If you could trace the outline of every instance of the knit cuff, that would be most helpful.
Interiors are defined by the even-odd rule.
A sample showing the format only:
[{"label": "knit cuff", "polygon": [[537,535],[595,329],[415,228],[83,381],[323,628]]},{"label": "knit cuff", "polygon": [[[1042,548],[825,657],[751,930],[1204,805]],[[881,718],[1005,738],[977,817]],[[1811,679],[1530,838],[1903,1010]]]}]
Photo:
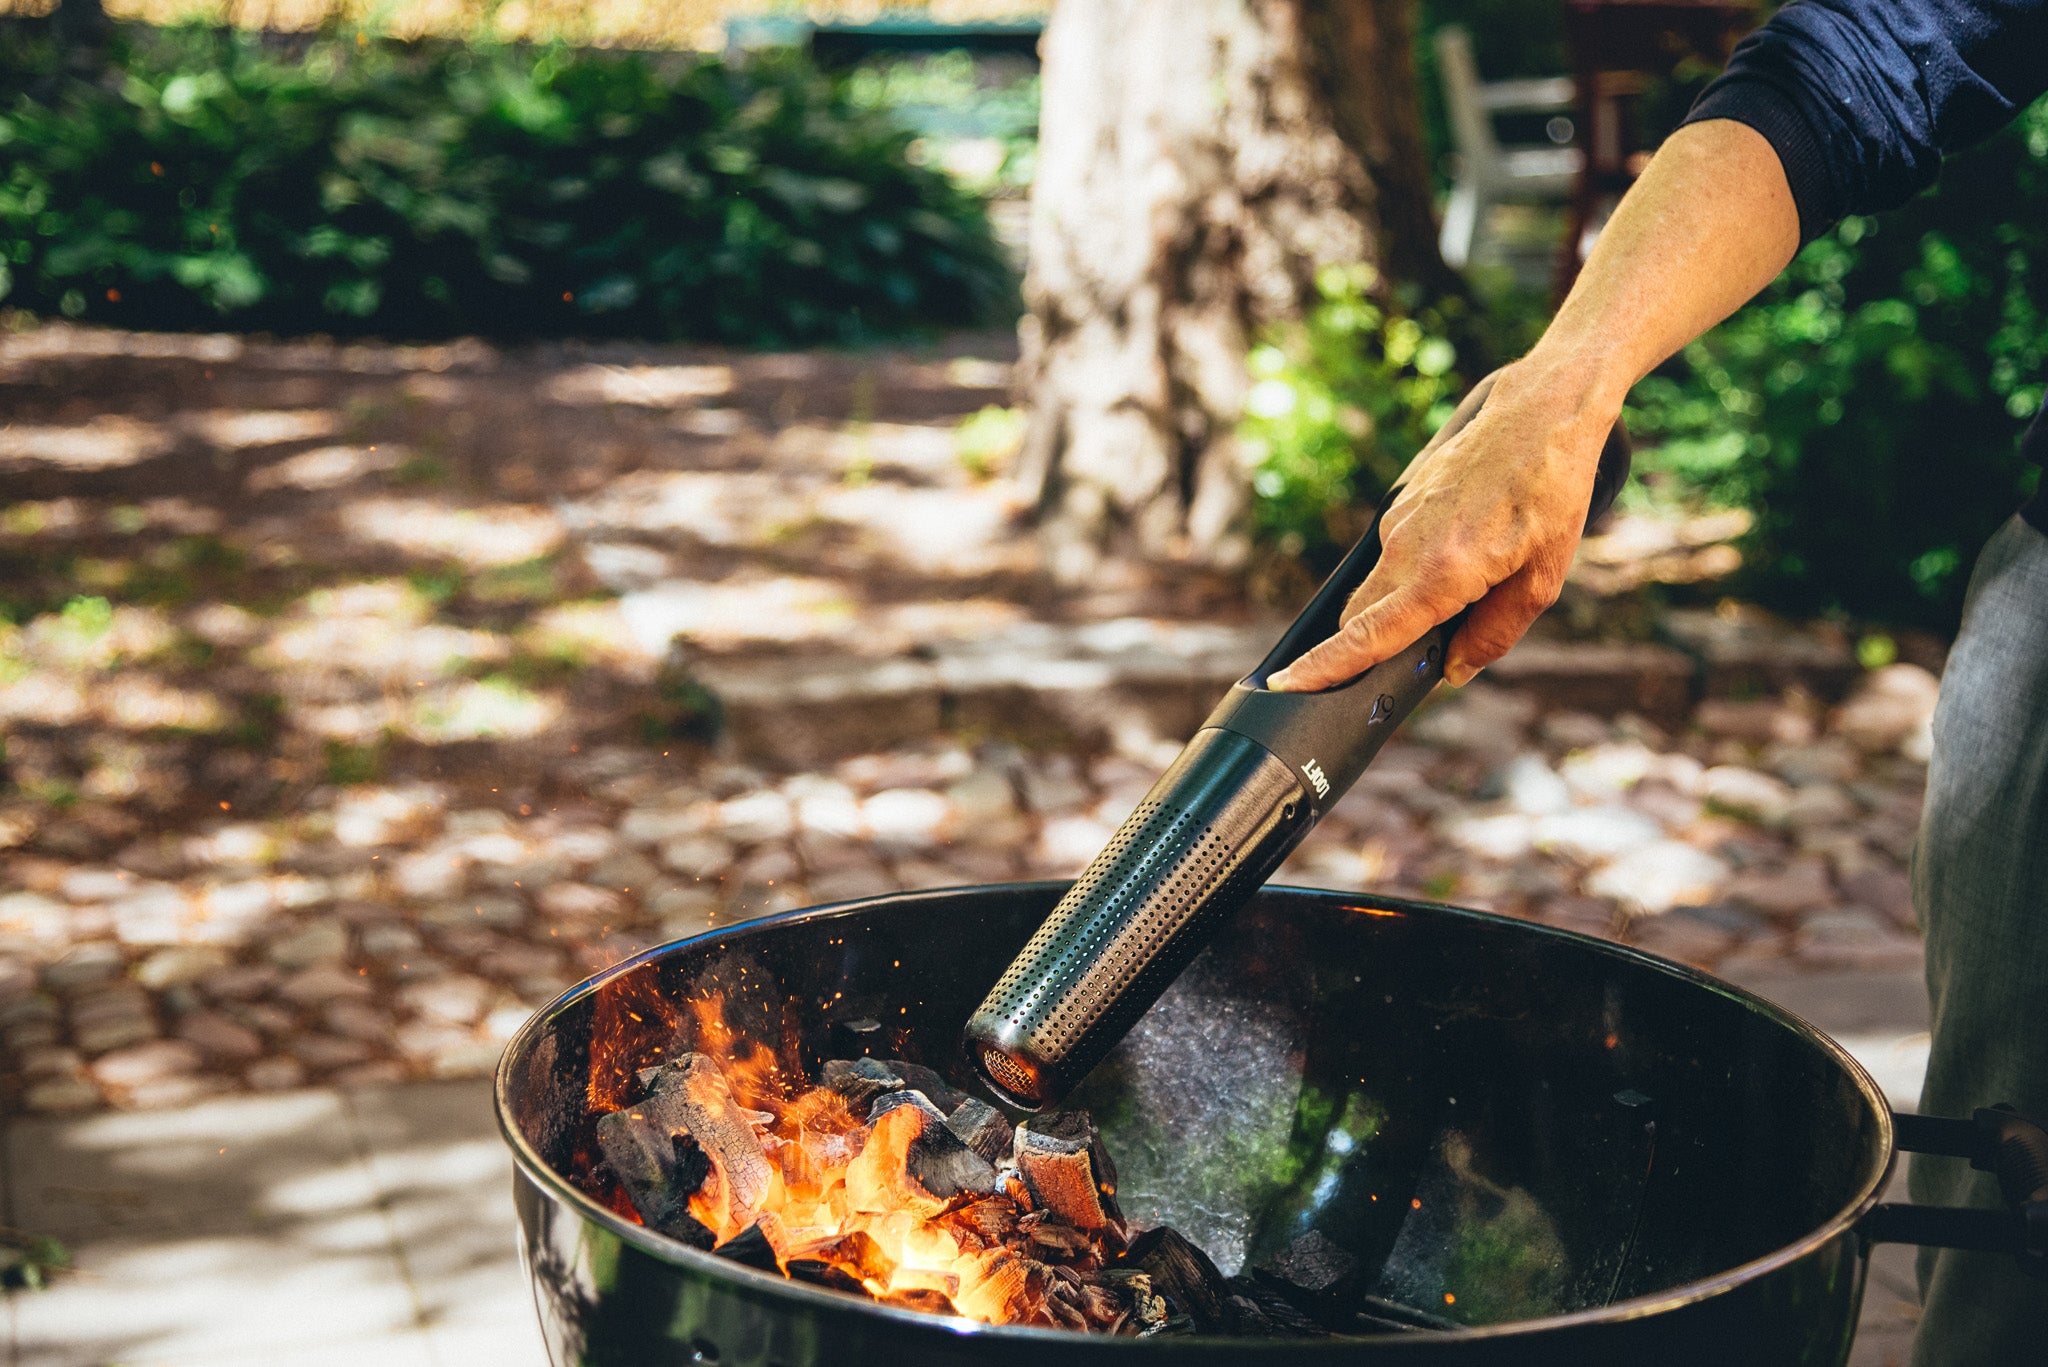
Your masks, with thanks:
[{"label": "knit cuff", "polygon": [[1843,216],[1846,196],[1830,164],[1825,143],[1795,99],[1770,81],[1755,76],[1737,75],[1723,77],[1709,87],[1691,109],[1684,122],[1690,124],[1713,119],[1729,119],[1754,129],[1774,147],[1783,168],[1798,212],[1802,246],[1825,232]]}]

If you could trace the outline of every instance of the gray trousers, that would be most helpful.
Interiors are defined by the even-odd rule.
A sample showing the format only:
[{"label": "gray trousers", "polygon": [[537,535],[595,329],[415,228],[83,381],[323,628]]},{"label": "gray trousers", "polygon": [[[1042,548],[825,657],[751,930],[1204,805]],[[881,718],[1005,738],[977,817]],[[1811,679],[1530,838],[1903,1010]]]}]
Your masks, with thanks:
[{"label": "gray trousers", "polygon": [[[1927,944],[1927,975],[1932,1005],[1932,1051],[1920,1109],[1927,1114],[1966,1117],[1977,1107],[2004,1102],[2048,1123],[2048,538],[2016,516],[1988,542],[1970,581],[1960,633],[1946,666],[1934,723],[1934,746],[1913,873],[1915,901]],[[2023,1276],[2007,1256],[1923,1249],[1918,1271],[1925,1308],[1913,1355],[1914,1366],[2048,1363],[2048,1284]],[[2001,1202],[1995,1179],[1955,1159],[1914,1156],[1910,1171],[1910,1191],[1917,1204],[1996,1206]]]}]

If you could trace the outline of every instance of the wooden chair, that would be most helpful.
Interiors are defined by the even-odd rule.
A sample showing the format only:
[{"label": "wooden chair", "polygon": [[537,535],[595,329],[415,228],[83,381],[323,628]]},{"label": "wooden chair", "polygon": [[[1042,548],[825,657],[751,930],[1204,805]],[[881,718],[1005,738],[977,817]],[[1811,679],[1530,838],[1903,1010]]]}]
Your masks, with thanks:
[{"label": "wooden chair", "polygon": [[1493,117],[1504,112],[1570,111],[1574,105],[1574,84],[1570,76],[1483,83],[1479,78],[1468,32],[1458,26],[1445,26],[1434,38],[1456,158],[1456,170],[1440,236],[1440,251],[1447,264],[1460,269],[1485,249],[1488,209],[1503,202],[1570,202],[1584,160],[1578,148],[1545,144],[1502,146],[1495,132]]}]

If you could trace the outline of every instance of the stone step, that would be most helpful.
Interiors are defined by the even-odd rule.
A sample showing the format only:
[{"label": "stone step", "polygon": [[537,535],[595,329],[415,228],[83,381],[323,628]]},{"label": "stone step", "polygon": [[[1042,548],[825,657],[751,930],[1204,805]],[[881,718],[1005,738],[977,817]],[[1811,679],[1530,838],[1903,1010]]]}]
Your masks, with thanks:
[{"label": "stone step", "polygon": [[[868,658],[852,653],[707,656],[692,671],[723,703],[726,732],[739,756],[779,764],[814,764],[920,740],[940,730],[998,736],[1036,745],[1119,746],[1185,738],[1233,683],[1255,665],[1278,635],[1282,624],[1224,625],[1126,618],[1078,625],[1025,622],[973,637],[937,641],[911,654]],[[1725,662],[1653,643],[1529,640],[1486,671],[1488,682],[1527,693],[1548,709],[1572,709],[1607,717],[1634,712],[1667,727],[1683,727],[1696,700],[1725,683]],[[1814,687],[1838,668],[1831,653],[1810,651],[1817,673],[1770,677]]]},{"label": "stone step", "polygon": [[1278,634],[1278,625],[1224,626],[1127,618],[1079,625],[1024,623],[977,638],[936,643],[914,656],[871,659],[845,655],[712,658],[697,663],[692,671],[722,702],[726,734],[739,753],[751,759],[808,765],[927,738],[940,729],[1091,748],[1185,738],[1233,682],[1254,666]]}]

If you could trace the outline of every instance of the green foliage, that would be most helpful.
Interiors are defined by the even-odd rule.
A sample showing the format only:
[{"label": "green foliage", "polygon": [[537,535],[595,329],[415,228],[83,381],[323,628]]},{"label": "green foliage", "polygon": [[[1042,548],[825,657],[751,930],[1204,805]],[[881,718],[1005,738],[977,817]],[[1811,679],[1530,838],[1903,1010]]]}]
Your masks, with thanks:
[{"label": "green foliage", "polygon": [[962,466],[978,479],[988,478],[1006,468],[1021,446],[1026,429],[1026,414],[1021,408],[987,405],[959,422],[954,431],[955,453]]},{"label": "green foliage", "polygon": [[344,785],[361,784],[377,781],[383,774],[383,755],[379,746],[354,745],[344,741],[330,739],[325,743],[324,768],[326,779],[331,784]]},{"label": "green foliage", "polygon": [[990,62],[958,49],[913,57],[878,60],[855,67],[847,78],[848,97],[856,107],[890,117],[918,135],[909,152],[917,162],[949,164],[956,178],[976,193],[1026,192],[1035,172],[1041,82],[1035,66],[1020,59]]},{"label": "green foliage", "polygon": [[0,1288],[38,1290],[47,1286],[54,1275],[69,1268],[72,1262],[71,1252],[61,1241],[52,1236],[0,1231]]},{"label": "green foliage", "polygon": [[1356,508],[1371,508],[1448,415],[1472,377],[1461,373],[1444,304],[1410,312],[1381,298],[1372,267],[1328,267],[1317,276],[1318,300],[1302,323],[1273,329],[1248,359],[1252,383],[1241,433],[1252,468],[1254,533],[1286,553],[1317,558],[1331,547],[1345,546],[1357,535]]},{"label": "green foliage", "polygon": [[326,33],[287,51],[253,34],[201,28],[123,31],[102,81],[64,76],[55,52],[15,37],[1,43],[0,296],[18,307],[129,326],[430,335],[590,333],[780,344],[844,340],[985,320],[1011,304],[1011,284],[979,202],[907,156],[911,135],[882,111],[788,54],[743,62],[535,48],[398,43]]},{"label": "green foliage", "polygon": [[1793,611],[1840,610],[1885,620],[1952,625],[1977,547],[2018,506],[2035,474],[2018,458],[2015,440],[2042,402],[2048,345],[2048,105],[2043,102],[1987,146],[1950,161],[1938,190],[1885,217],[1851,219],[1807,247],[1763,299],[1684,351],[1681,361],[1637,387],[1630,425],[1649,446],[1639,465],[1723,503],[1749,506],[1759,515],[1749,551],[1749,591]]}]

